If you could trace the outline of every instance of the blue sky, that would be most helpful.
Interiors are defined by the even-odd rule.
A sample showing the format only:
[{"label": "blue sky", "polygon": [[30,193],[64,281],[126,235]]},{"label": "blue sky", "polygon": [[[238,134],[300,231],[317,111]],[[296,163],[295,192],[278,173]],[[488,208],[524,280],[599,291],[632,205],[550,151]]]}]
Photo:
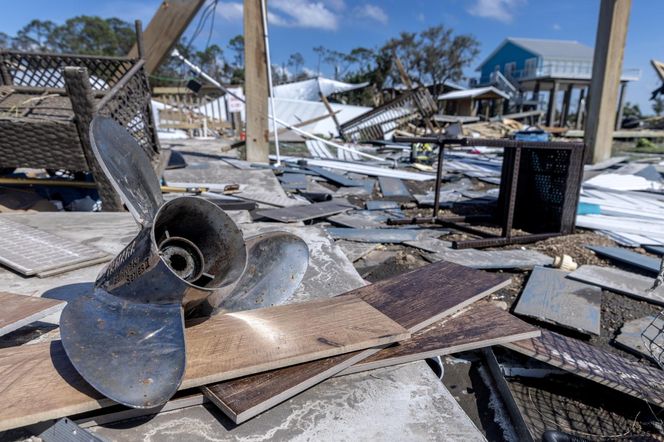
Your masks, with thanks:
[{"label": "blue sky", "polygon": [[[321,45],[327,48],[346,51],[358,46],[375,47],[402,31],[417,31],[426,27],[442,23],[460,33],[471,33],[481,42],[481,54],[466,75],[475,76],[474,68],[507,36],[577,40],[590,46],[594,44],[599,4],[598,0],[326,0],[269,0],[270,35],[273,64],[281,64],[294,52],[303,53],[306,67],[316,70],[318,61],[311,48]],[[0,15],[0,30],[11,35],[32,19],[50,20],[60,23],[73,16],[85,14],[119,18],[130,21],[140,18],[146,25],[161,2],[157,0],[132,1],[124,0],[33,0],[13,3],[11,8],[5,7]],[[644,112],[651,113],[651,106],[648,100],[650,92],[660,84],[649,62],[651,58],[664,59],[664,38],[661,32],[662,0],[633,0],[623,68],[641,68],[641,80],[629,85],[627,100],[638,103]],[[211,41],[225,48],[229,39],[242,32],[241,0],[219,0]],[[208,27],[198,38],[196,44],[204,46],[207,38]]]}]

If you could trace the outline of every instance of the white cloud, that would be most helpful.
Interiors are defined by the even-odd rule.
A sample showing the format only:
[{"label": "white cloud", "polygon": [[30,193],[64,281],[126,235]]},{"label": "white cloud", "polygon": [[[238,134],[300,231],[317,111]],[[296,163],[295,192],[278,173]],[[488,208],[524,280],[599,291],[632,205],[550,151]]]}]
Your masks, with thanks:
[{"label": "white cloud", "polygon": [[325,0],[325,3],[330,6],[333,10],[338,11],[342,11],[346,8],[345,1],[343,0]]},{"label": "white cloud", "polygon": [[227,2],[219,2],[217,6],[217,13],[222,17],[227,20],[231,21],[238,20],[242,20],[243,16],[243,3]]},{"label": "white cloud", "polygon": [[330,30],[337,30],[339,18],[335,13],[328,9],[324,3],[319,1],[293,0],[273,0],[269,2],[270,9],[277,12],[268,17],[274,25],[278,26],[297,27],[312,28]]},{"label": "white cloud", "polygon": [[474,3],[468,8],[468,12],[472,15],[496,20],[505,23],[509,23],[512,21],[515,10],[525,4],[527,0],[474,0]]},{"label": "white cloud", "polygon": [[[339,22],[339,18],[337,14],[328,9],[324,3],[320,1],[294,0],[272,0],[268,2],[268,21],[270,25],[285,27],[294,27],[313,28],[329,30],[336,30]],[[219,2],[217,8],[218,14],[225,19],[231,21],[242,20],[243,14],[243,4],[240,2]],[[343,0],[325,0],[330,4],[332,8],[336,9],[345,7]]]},{"label": "white cloud", "polygon": [[375,21],[382,24],[387,24],[388,20],[388,16],[386,12],[380,7],[376,5],[367,4],[355,8],[355,16],[358,18],[367,18]]}]

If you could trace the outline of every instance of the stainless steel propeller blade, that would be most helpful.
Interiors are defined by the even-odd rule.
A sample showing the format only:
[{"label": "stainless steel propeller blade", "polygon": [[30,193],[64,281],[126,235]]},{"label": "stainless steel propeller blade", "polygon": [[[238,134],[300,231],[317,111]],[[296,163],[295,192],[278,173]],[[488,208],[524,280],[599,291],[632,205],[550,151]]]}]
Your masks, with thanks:
[{"label": "stainless steel propeller blade", "polygon": [[97,159],[127,206],[142,227],[138,234],[98,276],[93,293],[67,304],[61,316],[62,343],[71,362],[84,379],[110,399],[132,407],[143,408],[161,405],[176,392],[184,375],[185,351],[183,313],[203,302],[219,288],[234,283],[243,273],[247,259],[246,249],[241,232],[227,214],[212,202],[196,197],[182,197],[163,203],[158,181],[138,143],[118,124],[104,116],[93,119],[90,131]]}]

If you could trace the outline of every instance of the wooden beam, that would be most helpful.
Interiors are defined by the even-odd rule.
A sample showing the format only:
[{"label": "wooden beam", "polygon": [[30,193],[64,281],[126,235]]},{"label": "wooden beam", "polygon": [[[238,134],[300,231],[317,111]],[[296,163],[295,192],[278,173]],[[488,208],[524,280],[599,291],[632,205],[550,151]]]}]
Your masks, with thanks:
[{"label": "wooden beam", "polygon": [[268,88],[265,41],[261,5],[260,0],[244,0],[244,29],[245,73],[246,123],[246,161],[269,163],[268,100]]},{"label": "wooden beam", "polygon": [[623,117],[623,110],[625,102],[626,93],[627,85],[627,81],[621,82],[620,91],[618,102],[618,107],[616,120],[615,125],[615,130],[620,130]]},{"label": "wooden beam", "polygon": [[[155,71],[166,58],[199,10],[206,0],[164,0],[150,22],[143,35],[143,43],[145,54],[145,70],[149,74]],[[128,55],[133,58],[139,58],[139,48],[135,43]]]},{"label": "wooden beam", "polygon": [[558,89],[558,84],[555,80],[549,92],[548,106],[547,113],[547,119],[546,124],[550,127],[555,124],[556,100]]},{"label": "wooden beam", "polygon": [[601,0],[599,18],[596,37],[592,76],[589,94],[589,103],[585,133],[585,142],[588,147],[586,161],[595,163],[611,158],[612,139],[616,115],[616,104],[622,69],[624,48],[625,44],[631,5],[631,0]]}]

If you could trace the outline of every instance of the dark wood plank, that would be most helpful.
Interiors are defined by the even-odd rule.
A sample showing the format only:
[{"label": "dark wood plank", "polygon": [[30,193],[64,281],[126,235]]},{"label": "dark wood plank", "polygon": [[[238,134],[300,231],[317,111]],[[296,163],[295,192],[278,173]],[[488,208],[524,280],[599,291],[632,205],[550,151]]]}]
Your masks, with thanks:
[{"label": "dark wood plank", "polygon": [[[451,315],[487,295],[509,284],[509,277],[475,270],[442,261],[399,276],[357,289],[351,292],[411,332],[416,332],[447,316]],[[363,351],[255,375],[236,380],[202,387],[204,394],[235,422],[240,423],[316,384],[336,374],[379,351],[381,349],[370,349]]]},{"label": "dark wood plank", "polygon": [[294,206],[283,208],[262,210],[256,211],[256,215],[282,222],[288,223],[309,220],[328,216],[352,209],[352,205],[345,203],[341,203],[337,201],[325,201],[327,202],[316,203],[308,205]]},{"label": "dark wood plank", "polygon": [[567,272],[551,268],[535,267],[531,273],[514,309],[515,314],[531,317],[539,320],[586,333],[600,335],[601,295],[601,288],[566,278]]},{"label": "dark wood plank", "polygon": [[584,265],[568,275],[569,278],[598,286],[616,293],[623,294],[641,300],[664,306],[664,286],[659,287],[653,291],[650,291],[655,279],[619,269],[589,265]]},{"label": "dark wood plank", "polygon": [[410,339],[402,341],[380,351],[343,371],[341,374],[347,374],[419,360],[427,358],[501,344],[540,336],[539,329],[521,320],[507,312],[487,302],[478,301],[465,310],[447,318],[443,319],[412,335]]},{"label": "dark wood plank", "polygon": [[541,337],[527,340],[503,344],[505,347],[577,375],[594,381],[661,407],[664,406],[664,371],[648,367],[625,359],[575,339],[569,338],[543,329]]},{"label": "dark wood plank", "polygon": [[600,256],[638,268],[654,274],[658,274],[660,267],[660,260],[621,248],[616,247],[594,246],[585,246]]},{"label": "dark wood plank", "polygon": [[58,311],[64,307],[65,302],[59,300],[0,292],[0,336],[4,335]]}]

